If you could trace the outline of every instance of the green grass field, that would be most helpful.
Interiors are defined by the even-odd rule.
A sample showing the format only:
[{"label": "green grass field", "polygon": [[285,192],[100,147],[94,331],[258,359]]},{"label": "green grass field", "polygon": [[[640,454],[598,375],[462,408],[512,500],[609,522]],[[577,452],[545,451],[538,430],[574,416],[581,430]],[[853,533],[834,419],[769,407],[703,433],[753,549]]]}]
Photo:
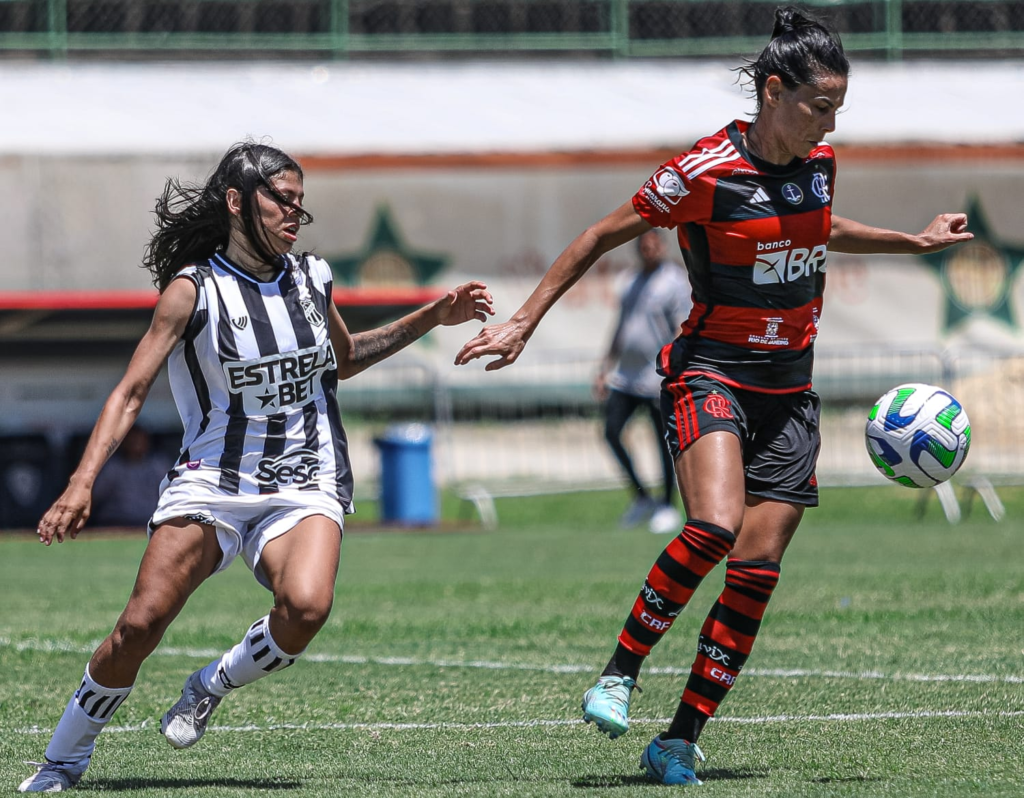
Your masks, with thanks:
[{"label": "green grass field", "polygon": [[[103,736],[79,792],[153,796],[655,796],[686,790],[708,796],[1017,796],[1024,794],[1024,579],[1020,519],[1024,514],[1024,491],[1002,490],[1008,518],[997,525],[977,506],[968,520],[950,527],[933,498],[922,521],[915,517],[917,493],[899,488],[824,490],[821,509],[809,511],[783,566],[783,575],[747,669],[700,741],[708,757],[704,787],[668,788],[645,782],[638,768],[639,753],[672,714],[693,657],[697,630],[721,588],[721,569],[713,573],[648,662],[629,734],[612,743],[579,721],[579,698],[605,663],[643,577],[668,539],[614,525],[627,499],[619,492],[499,500],[500,529],[433,532],[373,531],[371,506],[353,519],[346,539],[333,617],[299,665],[231,695],[218,709],[208,736],[192,751],[173,751],[158,733],[159,717],[177,697],[186,675],[238,640],[250,622],[269,610],[270,599],[240,562],[201,588],[143,669],[135,690]],[[130,590],[145,541],[139,537],[85,536],[48,550],[27,537],[0,536],[0,790],[11,791],[30,771],[21,761],[39,758],[93,647],[108,631]]]}]

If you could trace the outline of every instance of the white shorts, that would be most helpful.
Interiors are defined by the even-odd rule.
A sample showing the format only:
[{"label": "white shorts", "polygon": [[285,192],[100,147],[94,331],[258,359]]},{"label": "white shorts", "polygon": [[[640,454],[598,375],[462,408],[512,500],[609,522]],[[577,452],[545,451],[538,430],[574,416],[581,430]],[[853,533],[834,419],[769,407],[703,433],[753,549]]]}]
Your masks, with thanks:
[{"label": "white shorts", "polygon": [[240,553],[260,584],[271,589],[258,563],[267,543],[294,528],[302,520],[313,515],[322,515],[336,522],[341,531],[344,527],[342,506],[336,499],[319,491],[291,491],[265,495],[229,494],[217,488],[192,483],[177,485],[172,483],[162,492],[155,512],[147,526],[150,537],[160,524],[179,518],[215,527],[222,556],[216,572],[224,571]]}]

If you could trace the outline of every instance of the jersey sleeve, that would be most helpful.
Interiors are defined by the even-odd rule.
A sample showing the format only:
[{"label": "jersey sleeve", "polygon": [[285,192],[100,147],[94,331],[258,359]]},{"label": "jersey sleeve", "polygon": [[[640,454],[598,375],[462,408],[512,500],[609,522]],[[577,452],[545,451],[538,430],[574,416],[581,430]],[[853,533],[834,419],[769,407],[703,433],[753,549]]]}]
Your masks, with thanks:
[{"label": "jersey sleeve", "polygon": [[690,177],[682,167],[682,163],[690,153],[685,153],[662,165],[647,181],[633,197],[632,202],[635,211],[652,226],[664,228],[674,228],[693,222],[707,221],[710,215],[711,200],[713,193],[713,183],[702,176]]}]

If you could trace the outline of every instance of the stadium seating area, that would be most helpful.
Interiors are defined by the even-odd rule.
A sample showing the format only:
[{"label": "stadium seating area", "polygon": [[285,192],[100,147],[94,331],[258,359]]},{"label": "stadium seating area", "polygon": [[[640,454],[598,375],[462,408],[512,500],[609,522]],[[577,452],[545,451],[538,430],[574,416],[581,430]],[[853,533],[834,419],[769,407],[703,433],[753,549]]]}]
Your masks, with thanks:
[{"label": "stadium seating area", "polygon": [[[0,434],[0,529],[32,529],[47,508],[57,497],[80,459],[89,436],[89,431],[80,431],[62,443],[41,433]],[[155,431],[153,437],[155,452],[167,462],[168,469],[174,462],[179,449],[181,433],[178,429]]]}]

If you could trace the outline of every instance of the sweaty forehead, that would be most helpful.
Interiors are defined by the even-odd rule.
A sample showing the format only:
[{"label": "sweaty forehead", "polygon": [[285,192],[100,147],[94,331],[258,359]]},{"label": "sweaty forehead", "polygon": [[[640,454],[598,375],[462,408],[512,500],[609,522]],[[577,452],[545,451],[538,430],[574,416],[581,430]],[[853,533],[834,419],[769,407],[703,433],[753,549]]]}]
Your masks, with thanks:
[{"label": "sweaty forehead", "polygon": [[845,76],[823,73],[817,77],[810,85],[800,87],[807,90],[810,95],[827,97],[837,105],[841,104],[844,100],[848,85],[848,80]]}]

